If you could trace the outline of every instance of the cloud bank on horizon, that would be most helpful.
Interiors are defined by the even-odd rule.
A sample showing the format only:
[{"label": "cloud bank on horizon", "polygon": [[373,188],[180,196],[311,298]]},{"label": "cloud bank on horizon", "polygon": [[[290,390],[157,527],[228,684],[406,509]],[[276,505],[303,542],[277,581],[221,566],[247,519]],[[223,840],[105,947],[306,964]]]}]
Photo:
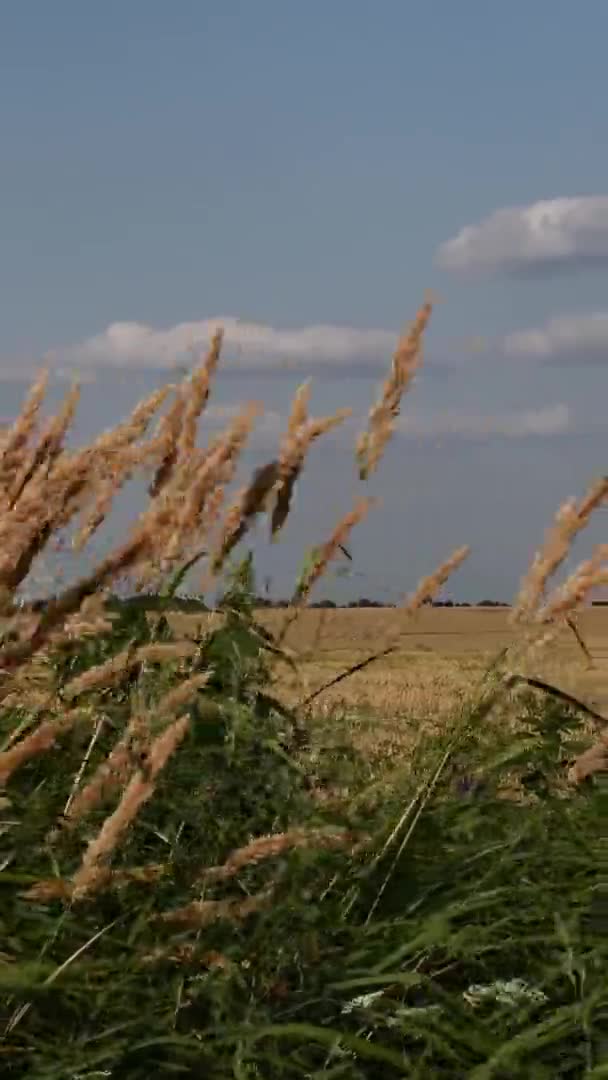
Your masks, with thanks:
[{"label": "cloud bank on horizon", "polygon": [[573,362],[599,365],[608,361],[608,312],[592,312],[590,313],[563,315],[552,318],[542,326],[514,332],[506,336],[503,342],[504,355],[515,358],[523,357],[559,361],[564,363]]},{"label": "cloud bank on horizon", "polygon": [[110,325],[101,333],[72,346],[47,353],[45,361],[70,364],[118,366],[125,364],[144,367],[171,368],[207,348],[214,333],[219,327],[224,329],[224,347],[230,358],[231,367],[241,370],[295,368],[316,362],[332,368],[348,364],[369,364],[371,360],[389,359],[395,347],[397,335],[387,330],[321,325],[314,325],[291,329],[281,329],[228,316],[181,323],[164,329],[137,322],[117,322]]},{"label": "cloud bank on horizon", "polygon": [[[399,331],[321,324],[285,329],[228,316],[179,323],[162,329],[136,321],[113,322],[98,334],[46,354],[44,362],[69,369],[77,366],[89,371],[97,367],[118,367],[170,369],[192,359],[192,355],[206,349],[215,330],[221,326],[224,330],[226,351],[230,369],[238,371],[279,371],[317,366],[329,371],[349,366],[353,373],[374,368],[391,358]],[[499,208],[477,223],[467,225],[438,248],[436,263],[447,271],[515,272],[557,266],[574,268],[583,261],[608,260],[608,195],[552,198],[521,206]],[[601,363],[608,357],[608,312],[560,314],[541,327],[512,331],[498,346],[499,355],[515,358]]]},{"label": "cloud bank on horizon", "polygon": [[[329,373],[348,368],[351,374],[382,372],[393,354],[398,335],[388,330],[321,325],[284,330],[231,318],[182,323],[162,330],[134,322],[113,323],[101,333],[67,348],[46,352],[44,360],[58,377],[67,376],[77,368],[85,381],[97,368],[157,369],[171,371],[206,350],[216,329],[224,326],[227,371],[254,373],[288,371],[307,373],[311,365]],[[508,358],[599,365],[608,361],[608,311],[558,315],[542,326],[512,331],[494,345],[497,354]],[[22,366],[0,366],[0,379],[23,378],[25,373]],[[468,358],[475,359],[475,349]]]},{"label": "cloud bank on horizon", "polygon": [[482,271],[501,272],[516,272],[577,264],[583,262],[608,259],[608,195],[563,197],[538,201],[527,205],[500,208],[479,222],[467,225],[440,246],[435,259],[441,269],[453,272]]}]

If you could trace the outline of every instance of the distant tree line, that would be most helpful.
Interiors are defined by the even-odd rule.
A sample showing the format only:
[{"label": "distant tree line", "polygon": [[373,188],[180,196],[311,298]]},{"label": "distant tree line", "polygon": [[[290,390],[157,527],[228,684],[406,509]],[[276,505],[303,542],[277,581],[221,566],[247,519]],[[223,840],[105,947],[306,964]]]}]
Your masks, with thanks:
[{"label": "distant tree line", "polygon": [[[373,600],[365,597],[341,604],[329,599],[324,599],[310,603],[308,606],[315,609],[325,609],[332,610],[361,608],[376,609],[397,608],[398,604]],[[428,606],[440,608],[467,608],[476,607],[505,608],[510,606],[502,601],[484,600],[476,604],[448,600],[427,601],[424,606]],[[271,600],[267,597],[256,597],[256,606],[270,608],[284,608],[289,606],[289,601],[284,599]]]},{"label": "distant tree line", "polygon": [[[397,608],[398,604],[378,601],[364,597],[341,604],[329,599],[322,599],[309,604],[309,608],[333,610]],[[485,599],[474,604],[466,601],[461,602],[448,600],[425,601],[424,606],[436,608],[478,608],[503,609],[511,606],[503,601]],[[147,594],[140,594],[135,596],[110,598],[108,606],[119,609],[125,603],[148,610],[163,606],[162,598]],[[207,606],[201,598],[196,596],[177,596],[171,599],[171,608],[187,613],[207,610]],[[267,596],[257,596],[254,601],[254,606],[261,608],[276,609],[283,609],[290,606],[290,601],[286,599],[271,599]],[[52,597],[34,599],[25,604],[28,609],[37,612],[43,612]],[[596,600],[591,602],[593,607],[608,607],[608,600]]]}]

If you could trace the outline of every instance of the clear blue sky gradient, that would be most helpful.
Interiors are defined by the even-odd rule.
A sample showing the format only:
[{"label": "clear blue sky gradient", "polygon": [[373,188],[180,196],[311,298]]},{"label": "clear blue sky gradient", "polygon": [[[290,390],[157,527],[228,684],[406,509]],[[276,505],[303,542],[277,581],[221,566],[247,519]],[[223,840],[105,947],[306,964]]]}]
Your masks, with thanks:
[{"label": "clear blue sky gradient", "polygon": [[[285,327],[322,323],[396,330],[415,310],[427,286],[441,295],[428,349],[449,371],[423,379],[406,407],[425,416],[448,410],[481,416],[567,403],[575,422],[573,434],[543,438],[452,440],[441,448],[398,440],[375,486],[385,505],[357,542],[359,563],[374,576],[374,551],[381,551],[382,575],[398,590],[409,586],[455,543],[471,540],[476,556],[454,585],[454,595],[510,595],[556,504],[606,469],[606,365],[551,367],[508,362],[499,356],[466,357],[472,336],[495,338],[562,313],[608,309],[606,265],[529,278],[497,276],[465,281],[439,271],[434,262],[438,247],[462,228],[501,207],[561,196],[606,194],[608,187],[607,73],[608,7],[602,0],[513,0],[509,3],[383,0],[308,1],[110,0],[97,4],[73,0],[12,0],[0,10],[0,417],[14,411],[23,389],[1,373],[46,351],[90,337],[117,320],[136,320],[161,327],[224,314]],[[306,498],[306,528],[288,534],[279,562],[280,588],[292,579],[301,542],[317,540],[352,494],[347,453],[320,451]],[[83,425],[106,427],[157,374],[125,385],[109,374],[85,395]],[[284,409],[294,383],[269,374],[226,380],[219,389],[224,398],[263,397],[273,409]],[[317,384],[317,409],[344,402],[364,412],[378,381],[332,374]]]}]

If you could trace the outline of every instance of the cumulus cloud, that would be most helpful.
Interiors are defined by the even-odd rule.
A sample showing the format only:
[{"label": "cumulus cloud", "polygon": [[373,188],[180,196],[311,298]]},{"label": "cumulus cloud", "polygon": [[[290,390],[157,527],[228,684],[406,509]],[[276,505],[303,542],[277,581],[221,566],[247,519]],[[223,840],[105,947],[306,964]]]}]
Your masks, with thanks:
[{"label": "cumulus cloud", "polygon": [[507,356],[577,363],[601,364],[608,362],[608,312],[594,312],[596,313],[564,315],[551,319],[543,326],[514,332],[506,336],[503,343],[503,351]]},{"label": "cumulus cloud", "polygon": [[386,330],[320,325],[291,329],[280,329],[230,317],[218,318],[194,322],[186,322],[162,330],[138,322],[119,322],[111,324],[101,333],[74,345],[47,354],[46,362],[98,366],[123,366],[166,369],[180,363],[191,361],[192,353],[206,349],[214,332],[220,327],[224,327],[224,349],[231,368],[258,370],[265,367],[275,369],[304,366],[317,363],[325,366],[362,365],[390,357],[395,346],[396,335]]},{"label": "cumulus cloud", "polygon": [[437,256],[437,264],[448,271],[492,270],[522,271],[528,269],[576,264],[582,262],[608,258],[608,195],[548,199],[522,206],[500,208],[476,224],[467,225],[440,247]]},{"label": "cumulus cloud", "polygon": [[473,415],[461,413],[441,413],[426,417],[413,415],[401,417],[398,423],[399,432],[404,435],[422,438],[452,437],[469,438],[476,438],[488,436],[500,436],[510,438],[521,438],[529,436],[552,436],[567,433],[571,428],[571,421],[569,409],[565,404],[557,404],[541,408],[494,415]]}]

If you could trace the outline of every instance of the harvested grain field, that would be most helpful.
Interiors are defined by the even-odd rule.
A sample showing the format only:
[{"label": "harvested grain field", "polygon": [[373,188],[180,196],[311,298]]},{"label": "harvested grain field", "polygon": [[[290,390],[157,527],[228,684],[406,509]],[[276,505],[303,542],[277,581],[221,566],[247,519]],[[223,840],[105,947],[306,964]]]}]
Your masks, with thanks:
[{"label": "harvested grain field", "polygon": [[[439,719],[471,694],[492,659],[515,640],[515,632],[509,624],[509,608],[423,608],[414,619],[398,609],[308,609],[300,611],[285,635],[285,643],[297,661],[297,674],[284,665],[276,665],[277,689],[286,702],[296,703],[326,684],[347,668],[392,644],[396,650],[322,693],[315,701],[320,711],[355,710],[388,716],[407,715],[411,717]],[[608,606],[585,609],[578,617],[579,631],[592,657],[591,666],[572,633],[565,625],[556,642],[536,659],[534,672],[608,714]],[[257,619],[274,633],[279,633],[288,618],[286,610],[260,610]],[[202,624],[200,616],[175,616],[185,634]]]}]

